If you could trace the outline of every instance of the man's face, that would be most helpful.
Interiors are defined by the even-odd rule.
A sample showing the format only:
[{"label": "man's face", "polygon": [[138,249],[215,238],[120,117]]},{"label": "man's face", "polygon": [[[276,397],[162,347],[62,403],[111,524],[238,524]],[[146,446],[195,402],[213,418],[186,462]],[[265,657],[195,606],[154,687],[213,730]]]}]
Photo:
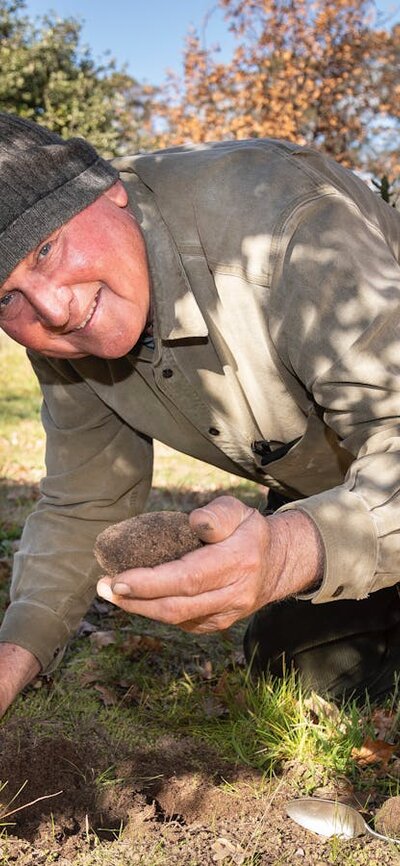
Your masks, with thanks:
[{"label": "man's face", "polygon": [[138,225],[126,207],[127,197],[124,187],[118,182],[92,204],[57,230],[21,261],[0,288],[0,327],[11,337],[23,345],[47,356],[72,359],[92,355],[104,358],[122,357],[138,340],[148,320],[150,301],[149,279],[145,246]]}]

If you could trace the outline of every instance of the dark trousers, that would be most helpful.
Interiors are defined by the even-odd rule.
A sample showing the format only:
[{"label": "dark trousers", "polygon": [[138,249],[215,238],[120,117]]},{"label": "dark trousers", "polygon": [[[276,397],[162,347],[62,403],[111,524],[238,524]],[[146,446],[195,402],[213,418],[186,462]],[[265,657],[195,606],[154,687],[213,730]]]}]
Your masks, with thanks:
[{"label": "dark trousers", "polygon": [[269,671],[275,676],[281,677],[284,671],[296,670],[305,686],[335,699],[354,697],[359,700],[364,700],[367,692],[371,700],[379,699],[392,690],[400,667],[400,583],[395,586],[381,590],[360,601],[335,601],[318,605],[292,598],[263,608],[254,615],[246,631],[244,642],[245,656],[255,675]]}]

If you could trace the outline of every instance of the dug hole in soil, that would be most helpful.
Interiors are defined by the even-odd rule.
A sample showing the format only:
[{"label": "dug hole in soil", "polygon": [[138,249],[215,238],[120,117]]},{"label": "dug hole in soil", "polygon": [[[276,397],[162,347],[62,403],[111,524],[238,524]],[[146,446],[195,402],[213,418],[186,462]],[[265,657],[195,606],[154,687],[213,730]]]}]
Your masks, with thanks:
[{"label": "dug hole in soil", "polygon": [[[168,736],[161,738],[155,746],[116,749],[96,728],[80,731],[79,740],[56,735],[48,736],[45,721],[41,731],[34,733],[30,722],[14,720],[3,726],[0,759],[0,778],[9,782],[1,793],[2,813],[39,798],[61,791],[57,796],[34,803],[3,821],[12,822],[0,840],[0,863],[16,863],[26,866],[51,863],[68,864],[109,864],[115,866],[166,864],[196,866],[219,863],[241,866],[274,866],[297,863],[312,866],[327,864],[399,864],[393,848],[369,837],[342,843],[344,856],[332,860],[332,841],[319,838],[294,824],[285,814],[286,801],[297,794],[299,774],[307,769],[293,764],[268,786],[256,770],[224,764],[215,750],[192,738],[176,739]],[[13,804],[7,805],[27,779],[25,787]],[[160,859],[152,858],[156,850]],[[110,766],[114,781],[110,780]]]}]

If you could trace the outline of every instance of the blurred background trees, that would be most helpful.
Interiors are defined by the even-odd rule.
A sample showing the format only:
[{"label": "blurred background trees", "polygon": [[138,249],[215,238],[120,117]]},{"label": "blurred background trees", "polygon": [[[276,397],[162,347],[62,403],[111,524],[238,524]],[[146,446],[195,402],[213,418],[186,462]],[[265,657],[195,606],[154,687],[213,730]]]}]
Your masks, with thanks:
[{"label": "blurred background trees", "polygon": [[184,47],[182,72],[170,77],[161,89],[141,85],[110,59],[97,66],[88,47],[81,46],[81,25],[73,18],[60,19],[51,14],[35,24],[26,16],[24,0],[0,0],[0,110],[10,111],[37,120],[65,136],[78,133],[89,139],[105,156],[175,144],[227,138],[281,137],[321,149],[342,163],[378,178],[386,177],[388,190],[400,173],[400,24],[380,21],[372,0],[216,0],[216,5],[223,9],[227,26],[235,40],[231,58],[222,63],[217,47],[207,48],[199,34],[191,31]]},{"label": "blurred background trees", "polygon": [[373,2],[369,0],[219,0],[219,5],[224,8],[227,26],[234,33],[236,48],[228,63],[220,63],[217,51],[204,48],[197,33],[191,33],[186,42],[183,77],[171,81],[162,109],[166,125],[162,142],[202,141],[211,135],[212,139],[257,137],[264,136],[279,137],[320,148],[347,166],[361,168],[373,173],[398,173],[400,169],[400,24],[388,28],[379,26]]},{"label": "blurred background trees", "polygon": [[64,137],[79,135],[85,137],[107,157],[121,152],[124,146],[133,152],[146,143],[146,114],[149,109],[149,93],[122,70],[118,70],[112,58],[100,65],[96,64],[88,47],[81,44],[81,25],[73,18],[60,19],[51,13],[36,24],[24,14],[25,6],[24,0],[0,0],[0,110],[17,114],[44,124]]}]

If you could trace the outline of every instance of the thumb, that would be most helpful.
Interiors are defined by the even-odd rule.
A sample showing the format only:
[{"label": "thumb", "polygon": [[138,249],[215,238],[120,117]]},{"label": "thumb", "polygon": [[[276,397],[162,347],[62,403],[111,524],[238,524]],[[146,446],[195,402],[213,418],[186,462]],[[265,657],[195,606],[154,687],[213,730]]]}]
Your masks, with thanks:
[{"label": "thumb", "polygon": [[205,506],[194,510],[189,516],[190,526],[196,533],[201,540],[207,543],[214,543],[219,542],[227,538],[237,529],[239,525],[251,515],[254,509],[251,509],[239,500],[230,496],[222,496],[213,500]]}]

